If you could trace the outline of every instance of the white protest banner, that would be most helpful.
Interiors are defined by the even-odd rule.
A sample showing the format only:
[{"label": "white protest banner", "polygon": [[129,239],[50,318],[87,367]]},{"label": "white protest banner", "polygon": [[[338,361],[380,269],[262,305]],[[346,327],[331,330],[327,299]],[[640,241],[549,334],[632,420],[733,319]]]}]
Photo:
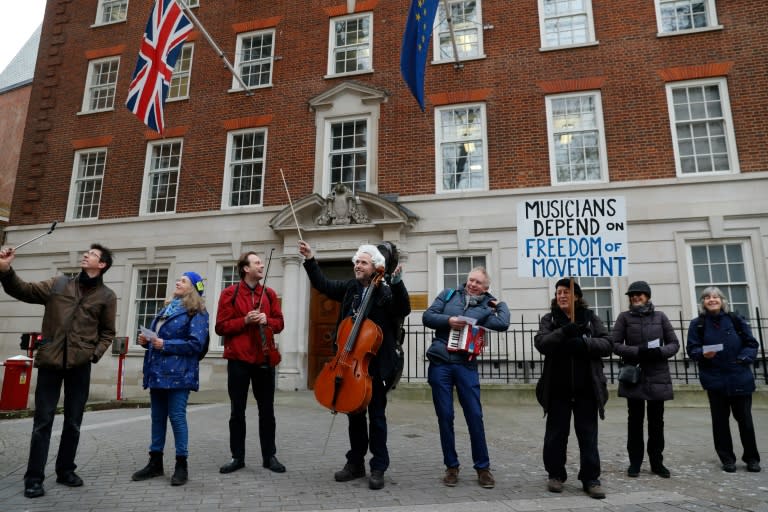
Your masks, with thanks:
[{"label": "white protest banner", "polygon": [[519,202],[517,207],[518,259],[518,275],[522,277],[614,277],[626,275],[628,258],[627,243],[626,205],[624,197],[602,197],[598,198],[559,198]]}]

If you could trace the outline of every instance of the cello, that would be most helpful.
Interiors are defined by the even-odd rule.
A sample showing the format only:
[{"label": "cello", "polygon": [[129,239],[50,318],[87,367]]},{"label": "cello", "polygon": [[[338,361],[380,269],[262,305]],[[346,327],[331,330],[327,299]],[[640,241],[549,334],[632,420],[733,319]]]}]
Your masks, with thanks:
[{"label": "cello", "polygon": [[355,414],[366,410],[372,396],[372,379],[368,372],[368,368],[371,358],[378,352],[383,340],[382,328],[366,317],[370,309],[372,296],[384,277],[384,268],[377,268],[376,273],[366,290],[357,315],[344,318],[337,329],[338,351],[334,358],[325,364],[314,383],[314,392],[316,400],[333,413]]}]

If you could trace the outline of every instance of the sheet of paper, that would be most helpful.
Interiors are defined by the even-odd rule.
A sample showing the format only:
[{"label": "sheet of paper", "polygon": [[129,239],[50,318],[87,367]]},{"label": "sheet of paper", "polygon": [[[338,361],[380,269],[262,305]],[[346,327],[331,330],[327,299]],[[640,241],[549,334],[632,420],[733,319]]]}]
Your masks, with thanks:
[{"label": "sheet of paper", "polygon": [[658,348],[662,345],[660,345],[660,341],[658,338],[650,341],[648,341],[647,346],[649,349]]},{"label": "sheet of paper", "polygon": [[157,337],[157,334],[151,330],[143,326],[140,326],[140,331],[143,336],[149,341],[150,341]]},{"label": "sheet of paper", "polygon": [[723,344],[715,344],[711,345],[703,345],[702,349],[704,353],[713,352],[719,352],[723,350]]}]

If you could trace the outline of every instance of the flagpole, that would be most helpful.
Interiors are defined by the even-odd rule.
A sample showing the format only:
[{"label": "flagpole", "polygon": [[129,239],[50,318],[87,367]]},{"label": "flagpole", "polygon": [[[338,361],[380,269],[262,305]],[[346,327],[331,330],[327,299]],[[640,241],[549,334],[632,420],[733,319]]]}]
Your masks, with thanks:
[{"label": "flagpole", "polygon": [[253,93],[248,87],[234,68],[225,55],[215,42],[197,17],[195,16],[187,5],[185,0],[173,0],[179,5],[186,15],[190,17],[194,24],[198,27],[205,38],[225,64],[228,69],[232,74],[246,93],[245,94],[252,97]]},{"label": "flagpole", "polygon": [[448,0],[443,0],[444,8],[446,15],[446,20],[448,24],[451,40],[454,56],[455,61],[454,66],[457,69],[463,68],[463,63],[460,62],[455,36],[454,28],[451,14],[448,3]]}]

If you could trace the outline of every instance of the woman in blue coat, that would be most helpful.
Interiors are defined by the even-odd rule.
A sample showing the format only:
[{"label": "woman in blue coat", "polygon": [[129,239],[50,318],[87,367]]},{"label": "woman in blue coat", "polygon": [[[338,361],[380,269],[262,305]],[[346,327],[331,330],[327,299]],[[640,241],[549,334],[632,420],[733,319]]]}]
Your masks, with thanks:
[{"label": "woman in blue coat", "polygon": [[458,484],[459,461],[455,447],[453,393],[455,387],[469,429],[472,456],[479,483],[484,488],[494,488],[495,481],[489,469],[490,463],[484,431],[483,416],[480,398],[480,385],[476,359],[470,353],[448,351],[447,344],[452,330],[460,330],[467,324],[466,318],[476,319],[475,325],[497,331],[506,331],[509,325],[510,313],[506,304],[496,299],[488,292],[490,279],[484,267],[476,267],[470,271],[466,284],[459,290],[449,289],[443,290],[423,315],[423,323],[426,327],[435,329],[435,339],[426,354],[429,360],[428,381],[432,389],[433,402],[437,416],[444,462],[447,468],[443,480],[444,485],[451,487]]},{"label": "woman in blue coat", "polygon": [[743,450],[742,458],[749,472],[757,472],[761,470],[751,410],[752,406],[752,394],[755,390],[754,376],[751,367],[757,355],[758,343],[752,334],[748,323],[738,315],[729,313],[728,300],[717,287],[706,287],[700,295],[700,315],[692,320],[688,329],[687,352],[690,358],[698,363],[700,383],[707,392],[709,400],[715,449],[725,471],[731,473],[736,471],[736,461],[729,424],[729,417],[732,412],[737,423]]},{"label": "woman in blue coat", "polygon": [[187,482],[188,431],[186,411],[190,390],[198,391],[199,385],[199,357],[205,345],[209,330],[209,320],[202,295],[204,290],[202,277],[194,272],[185,272],[176,282],[173,294],[153,320],[150,328],[153,333],[141,333],[137,342],[146,349],[143,368],[143,388],[150,388],[152,426],[151,430],[150,459],[147,466],[133,474],[132,479],[138,481],[163,475],[163,454],[168,420],[175,436],[176,463],[171,485],[183,485]]}]

